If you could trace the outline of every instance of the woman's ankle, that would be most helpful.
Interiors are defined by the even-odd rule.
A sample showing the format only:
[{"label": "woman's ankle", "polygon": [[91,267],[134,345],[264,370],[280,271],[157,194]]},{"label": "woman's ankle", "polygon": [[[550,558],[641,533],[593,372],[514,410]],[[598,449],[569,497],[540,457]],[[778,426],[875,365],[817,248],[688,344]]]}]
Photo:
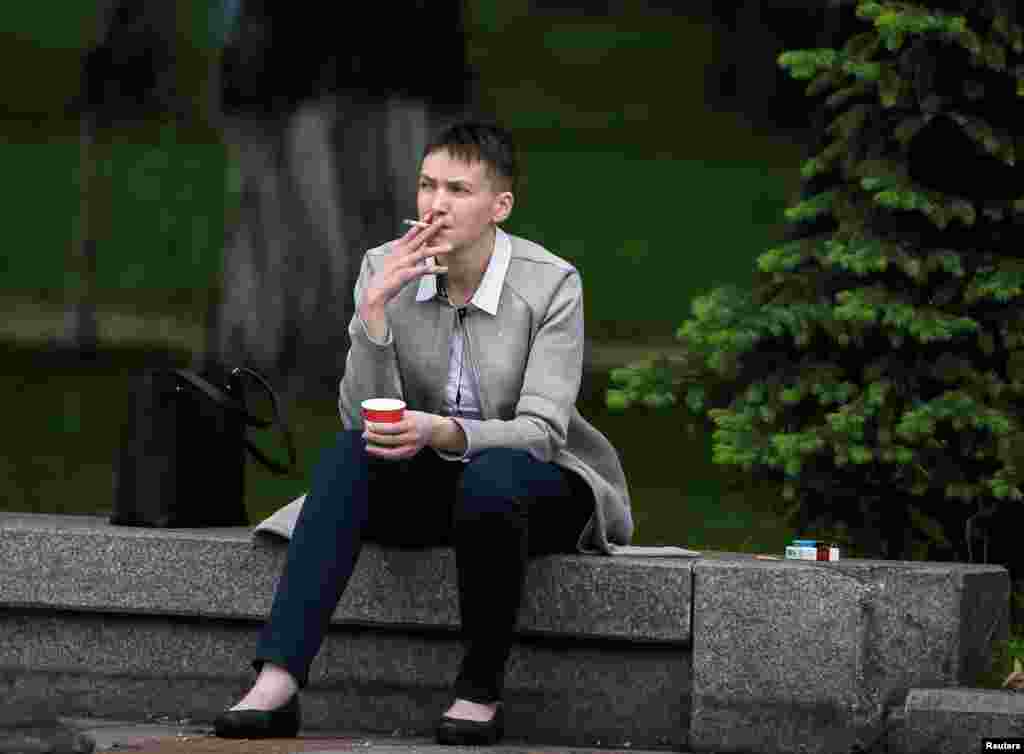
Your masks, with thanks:
[{"label": "woman's ankle", "polygon": [[285,668],[269,662],[265,662],[258,677],[255,685],[263,684],[269,689],[276,689],[283,688],[287,690],[289,697],[298,691],[298,683],[292,674]]},{"label": "woman's ankle", "polygon": [[232,709],[254,709],[265,711],[276,709],[288,703],[298,691],[298,685],[294,677],[285,668],[265,662],[256,681],[249,691]]},{"label": "woman's ankle", "polygon": [[456,719],[472,720],[482,722],[489,722],[494,716],[500,703],[496,702],[487,703],[475,702],[468,700],[456,698],[448,709],[444,714],[445,717]]}]

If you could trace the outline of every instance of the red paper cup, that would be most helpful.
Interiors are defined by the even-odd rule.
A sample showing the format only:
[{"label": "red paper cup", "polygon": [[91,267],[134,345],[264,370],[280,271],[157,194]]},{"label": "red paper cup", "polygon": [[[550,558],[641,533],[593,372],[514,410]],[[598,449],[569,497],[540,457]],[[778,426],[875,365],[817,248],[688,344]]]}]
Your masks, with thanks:
[{"label": "red paper cup", "polygon": [[396,399],[367,399],[362,402],[361,407],[364,420],[375,423],[391,423],[401,421],[403,417],[406,405],[404,401]]}]

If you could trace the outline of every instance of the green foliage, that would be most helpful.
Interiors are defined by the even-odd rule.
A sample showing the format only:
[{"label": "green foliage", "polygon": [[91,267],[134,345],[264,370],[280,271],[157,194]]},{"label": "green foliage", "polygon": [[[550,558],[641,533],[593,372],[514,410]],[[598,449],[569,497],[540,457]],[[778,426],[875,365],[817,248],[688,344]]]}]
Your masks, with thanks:
[{"label": "green foliage", "polygon": [[875,82],[882,71],[879,63],[866,62],[848,58],[844,53],[833,50],[819,50],[815,49],[784,52],[778,57],[778,63],[789,70],[790,75],[797,80],[807,80],[822,72],[832,72],[848,74],[856,78]]},{"label": "green foliage", "polygon": [[834,68],[841,57],[840,53],[831,49],[815,49],[811,50],[788,51],[781,54],[778,59],[778,63],[783,67],[788,68],[791,76],[796,79],[801,80],[811,79],[820,71]]},{"label": "green foliage", "polygon": [[622,411],[637,403],[653,409],[661,409],[676,405],[677,398],[671,390],[677,382],[667,361],[647,360],[629,366],[613,369],[609,375],[611,382],[620,387],[608,391],[606,404],[610,411]]},{"label": "green foliage", "polygon": [[832,192],[825,192],[802,202],[793,207],[786,209],[784,214],[787,220],[794,222],[808,221],[828,212],[831,208],[834,195]]},{"label": "green foliage", "polygon": [[[987,16],[970,6],[959,13],[929,2],[860,2],[856,12],[871,28],[850,38],[841,49],[786,50],[777,61],[795,79],[809,81],[808,96],[824,95],[829,120],[821,148],[800,165],[805,187],[801,200],[784,211],[791,228],[788,239],[757,256],[758,284],[752,294],[729,285],[697,296],[675,336],[686,345],[688,358],[631,365],[613,373],[607,404],[621,411],[635,405],[679,407],[710,422],[713,461],[765,482],[781,482],[781,507],[802,530],[840,532],[857,551],[890,557],[928,557],[940,552],[962,557],[964,520],[972,514],[1018,504],[1023,499],[1020,460],[1024,447],[1019,408],[1024,398],[1024,318],[1017,316],[1018,298],[1024,294],[1024,264],[1005,251],[1020,247],[1003,239],[1017,232],[1013,217],[1024,212],[1024,200],[981,200],[938,188],[910,156],[919,136],[938,113],[945,113],[986,154],[1009,166],[1015,165],[1015,120],[997,121],[1004,93],[1018,88],[1024,72],[1020,29],[998,7]],[[971,66],[987,69],[984,80],[962,83],[957,97],[933,87],[950,83],[935,73],[963,50],[969,53]],[[928,154],[943,157],[941,145]]]},{"label": "green foliage", "polygon": [[916,9],[908,10],[904,4],[897,6],[888,4],[864,3],[858,9],[858,15],[862,18],[870,18],[874,23],[886,48],[890,51],[896,51],[901,48],[908,34],[944,33],[949,35],[966,33],[966,19],[962,16],[952,16],[940,13],[929,13]]}]

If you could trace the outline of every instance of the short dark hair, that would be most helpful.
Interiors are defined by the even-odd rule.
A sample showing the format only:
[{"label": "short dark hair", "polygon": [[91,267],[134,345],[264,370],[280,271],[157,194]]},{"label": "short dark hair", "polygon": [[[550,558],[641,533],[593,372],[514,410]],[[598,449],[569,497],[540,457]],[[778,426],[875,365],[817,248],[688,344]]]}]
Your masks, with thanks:
[{"label": "short dark hair", "polygon": [[424,160],[431,153],[444,149],[450,157],[469,163],[480,161],[485,165],[487,176],[496,190],[516,192],[519,180],[518,163],[514,142],[508,130],[493,122],[476,120],[462,120],[446,126],[426,146],[423,153]]}]

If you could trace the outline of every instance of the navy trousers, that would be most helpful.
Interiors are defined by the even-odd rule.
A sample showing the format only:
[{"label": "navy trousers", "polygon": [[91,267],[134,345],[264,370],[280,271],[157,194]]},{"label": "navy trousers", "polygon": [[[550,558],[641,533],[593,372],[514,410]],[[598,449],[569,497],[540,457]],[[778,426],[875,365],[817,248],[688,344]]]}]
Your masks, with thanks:
[{"label": "navy trousers", "polygon": [[310,489],[294,529],[268,621],[261,631],[253,665],[258,671],[266,661],[287,668],[302,689],[307,683],[310,665],[320,649],[331,617],[355,567],[364,540],[395,547],[453,546],[455,552],[464,657],[455,683],[454,696],[484,704],[502,700],[504,674],[521,599],[527,561],[531,556],[559,552],[575,553],[577,541],[596,504],[589,486],[578,474],[538,460],[523,450],[488,449],[467,463],[446,461],[428,447],[405,461],[381,460],[368,455],[360,429],[340,432],[335,445],[324,452],[313,472]]}]

